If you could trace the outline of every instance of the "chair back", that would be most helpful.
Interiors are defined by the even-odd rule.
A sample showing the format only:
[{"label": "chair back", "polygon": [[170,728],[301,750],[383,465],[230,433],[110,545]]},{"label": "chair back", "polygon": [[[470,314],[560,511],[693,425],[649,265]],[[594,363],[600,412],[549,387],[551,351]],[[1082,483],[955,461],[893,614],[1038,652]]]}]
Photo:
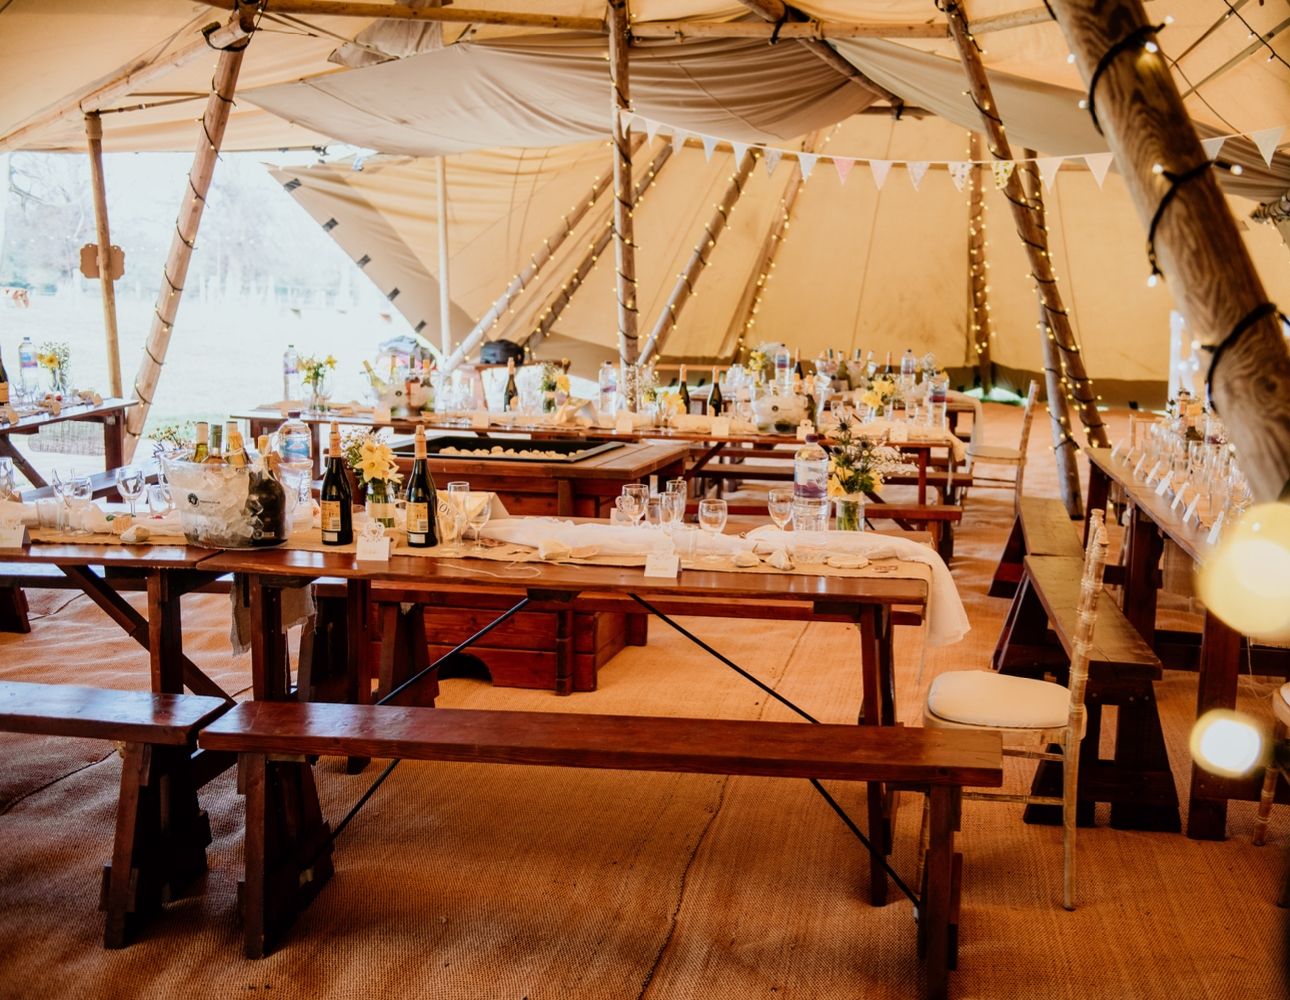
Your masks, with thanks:
[{"label": "chair back", "polygon": [[1021,510],[1019,504],[1022,493],[1028,443],[1039,387],[1037,380],[1031,380],[1029,387],[1026,405],[1024,410],[1019,447],[1019,458],[1016,475],[1016,486],[1014,500],[1014,506],[1017,513]]},{"label": "chair back", "polygon": [[1104,521],[1105,511],[1098,509],[1090,512],[1089,537],[1085,555],[1078,608],[1078,619],[1071,657],[1069,681],[1070,704],[1070,723],[1079,733],[1083,729],[1084,702],[1090,654],[1094,636],[1098,602],[1103,589],[1103,578],[1108,546],[1108,536]]}]

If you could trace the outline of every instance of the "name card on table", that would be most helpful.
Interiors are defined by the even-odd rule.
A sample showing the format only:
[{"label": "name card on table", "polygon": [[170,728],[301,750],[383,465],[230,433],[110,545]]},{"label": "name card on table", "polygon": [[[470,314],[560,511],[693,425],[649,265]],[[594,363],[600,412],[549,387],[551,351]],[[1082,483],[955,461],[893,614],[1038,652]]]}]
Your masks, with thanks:
[{"label": "name card on table", "polygon": [[1223,514],[1220,512],[1217,516],[1207,536],[1206,543],[1212,546],[1217,544],[1219,540],[1221,528],[1223,524]]},{"label": "name card on table", "polygon": [[1172,481],[1173,475],[1173,471],[1169,470],[1160,481],[1155,490],[1156,496],[1164,496]]},{"label": "name card on table", "polygon": [[1135,478],[1141,474],[1142,467],[1145,462],[1145,452],[1139,459],[1133,470],[1133,474]]},{"label": "name card on table", "polygon": [[1122,438],[1116,443],[1111,452],[1111,459],[1114,460],[1117,456],[1125,443],[1125,439]]},{"label": "name card on table", "polygon": [[647,560],[644,571],[644,576],[649,577],[673,579],[677,577],[680,566],[679,554],[674,553],[666,554],[652,553],[647,556]]},{"label": "name card on table", "polygon": [[1169,509],[1176,510],[1185,497],[1187,492],[1190,487],[1189,483],[1184,481],[1179,487],[1175,494],[1174,498]]},{"label": "name card on table", "polygon": [[1152,485],[1155,478],[1160,468],[1160,463],[1158,460],[1152,467],[1147,475],[1145,483],[1148,486]]},{"label": "name card on table", "polygon": [[387,406],[375,406],[373,409],[373,423],[377,425],[387,425],[392,423],[392,416],[391,409]]},{"label": "name card on table", "polygon": [[487,429],[490,425],[490,413],[486,410],[473,410],[471,413],[471,425],[472,429]]},{"label": "name card on table", "polygon": [[634,429],[633,417],[629,411],[618,411],[615,416],[614,429],[615,433],[626,434],[632,433]]},{"label": "name card on table", "polygon": [[908,443],[910,439],[908,424],[900,422],[892,423],[889,441],[893,443]]},{"label": "name card on table", "polygon": [[25,548],[31,545],[31,541],[26,526],[20,522],[0,524],[0,548],[9,549]]},{"label": "name card on table", "polygon": [[0,409],[0,416],[3,416],[4,420],[11,424],[19,423],[20,417],[16,409],[10,403],[5,403]]},{"label": "name card on table", "polygon": [[730,417],[719,416],[712,419],[712,434],[717,437],[728,437],[730,434]]},{"label": "name card on table", "polygon": [[385,536],[374,538],[364,535],[359,537],[357,544],[356,560],[360,562],[389,562],[390,558],[391,538]]},{"label": "name card on table", "polygon": [[1197,508],[1201,498],[1200,492],[1196,492],[1185,510],[1183,517],[1183,524],[1189,523],[1196,514]]}]

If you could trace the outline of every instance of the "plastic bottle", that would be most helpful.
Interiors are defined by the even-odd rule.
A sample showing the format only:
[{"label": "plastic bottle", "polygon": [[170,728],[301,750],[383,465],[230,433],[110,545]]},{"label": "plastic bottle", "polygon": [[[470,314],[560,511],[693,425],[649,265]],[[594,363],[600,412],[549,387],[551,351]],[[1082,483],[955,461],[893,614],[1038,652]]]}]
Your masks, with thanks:
[{"label": "plastic bottle", "polygon": [[775,356],[775,382],[778,389],[782,392],[787,393],[792,383],[792,356],[787,347],[782,345],[777,350]]},{"label": "plastic bottle", "polygon": [[36,357],[36,350],[29,336],[25,336],[19,347],[19,355],[20,377],[21,384],[26,392],[32,392],[36,390],[38,383],[38,367]]},{"label": "plastic bottle", "polygon": [[916,377],[917,366],[917,362],[913,354],[912,349],[907,348],[901,360],[901,376],[903,381],[908,385],[913,385]]},{"label": "plastic bottle", "polygon": [[283,356],[283,400],[294,400],[298,398],[298,355],[293,345],[289,345]]},{"label": "plastic bottle", "polygon": [[601,364],[599,375],[599,408],[601,413],[613,413],[617,405],[618,383],[618,369],[611,361],[606,361]]},{"label": "plastic bottle", "polygon": [[299,502],[308,502],[310,494],[313,469],[312,436],[310,429],[300,418],[300,410],[293,409],[287,412],[289,419],[279,429],[277,435],[277,451],[281,467],[301,479],[299,494]]},{"label": "plastic bottle", "polygon": [[804,445],[796,453],[794,461],[794,499],[825,500],[828,494],[828,455],[818,442],[818,434],[807,434]]}]

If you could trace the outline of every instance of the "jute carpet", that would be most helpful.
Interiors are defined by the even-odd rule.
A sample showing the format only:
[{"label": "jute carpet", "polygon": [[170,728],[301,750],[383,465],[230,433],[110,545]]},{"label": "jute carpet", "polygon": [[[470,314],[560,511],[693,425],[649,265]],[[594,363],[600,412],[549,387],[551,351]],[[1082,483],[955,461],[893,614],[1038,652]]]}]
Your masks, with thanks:
[{"label": "jute carpet", "polygon": [[[176,997],[477,998],[918,997],[922,989],[910,903],[896,891],[883,910],[867,905],[867,863],[861,846],[804,781],[406,762],[336,843],[336,876],[273,955],[257,963],[242,958],[235,890],[242,864],[241,805],[231,771],[202,791],[215,836],[201,891],[170,905],[139,942],[118,953],[102,950],[98,874],[110,851],[119,761],[109,744],[0,735],[4,766],[0,771],[0,997]],[[1290,813],[1278,806],[1266,848],[1249,846],[1253,804],[1233,804],[1226,843],[1192,842],[1183,836],[1115,831],[1104,825],[1079,832],[1079,910],[1062,910],[1060,829],[1023,825],[1020,807],[966,802],[959,845],[966,855],[959,969],[950,982],[953,996],[989,998],[1215,998],[1284,995],[1281,912],[1274,905],[1290,841]],[[564,698],[459,679],[444,682],[441,705],[786,720],[793,715],[656,620],[647,647],[626,649],[601,671],[599,691]],[[861,702],[853,631],[846,626],[684,619],[686,626],[825,722],[853,722]],[[30,636],[0,635],[0,677],[146,689],[147,656],[83,597],[33,591],[34,631]],[[1011,494],[979,489],[970,495],[952,566],[974,627],[966,641],[928,652],[920,685],[921,633],[901,628],[897,637],[898,714],[917,725],[927,684],[938,671],[986,667],[1008,603],[984,596],[1011,519]],[[249,660],[229,656],[227,598],[201,595],[185,599],[188,655],[231,691],[249,686]],[[1187,733],[1195,710],[1196,676],[1171,672],[1156,687],[1180,795],[1188,789]],[[338,819],[377,773],[347,777],[339,761],[323,760],[318,779],[325,815]],[[1027,491],[1056,495],[1047,423],[1035,421]],[[898,820],[894,866],[913,879],[920,803],[908,795]],[[988,440],[1015,443],[1020,411],[988,406]],[[1270,684],[1242,678],[1242,708],[1265,713]],[[832,792],[855,818],[863,818],[863,788],[833,783]],[[1196,623],[1185,597],[1163,602],[1171,621]],[[1024,788],[1031,767],[1009,763],[1009,787]]]}]

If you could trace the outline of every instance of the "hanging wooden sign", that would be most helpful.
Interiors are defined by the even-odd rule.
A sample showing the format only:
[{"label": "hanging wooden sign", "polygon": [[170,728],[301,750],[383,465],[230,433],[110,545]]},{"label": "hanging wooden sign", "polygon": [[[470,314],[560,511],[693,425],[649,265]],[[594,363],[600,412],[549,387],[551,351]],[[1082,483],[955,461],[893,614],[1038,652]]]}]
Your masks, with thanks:
[{"label": "hanging wooden sign", "polygon": [[[80,271],[85,278],[100,278],[100,272],[98,259],[99,249],[98,244],[85,244],[80,251]],[[124,252],[121,247],[113,245],[110,248],[110,278],[114,281],[120,279],[124,273]]]}]

